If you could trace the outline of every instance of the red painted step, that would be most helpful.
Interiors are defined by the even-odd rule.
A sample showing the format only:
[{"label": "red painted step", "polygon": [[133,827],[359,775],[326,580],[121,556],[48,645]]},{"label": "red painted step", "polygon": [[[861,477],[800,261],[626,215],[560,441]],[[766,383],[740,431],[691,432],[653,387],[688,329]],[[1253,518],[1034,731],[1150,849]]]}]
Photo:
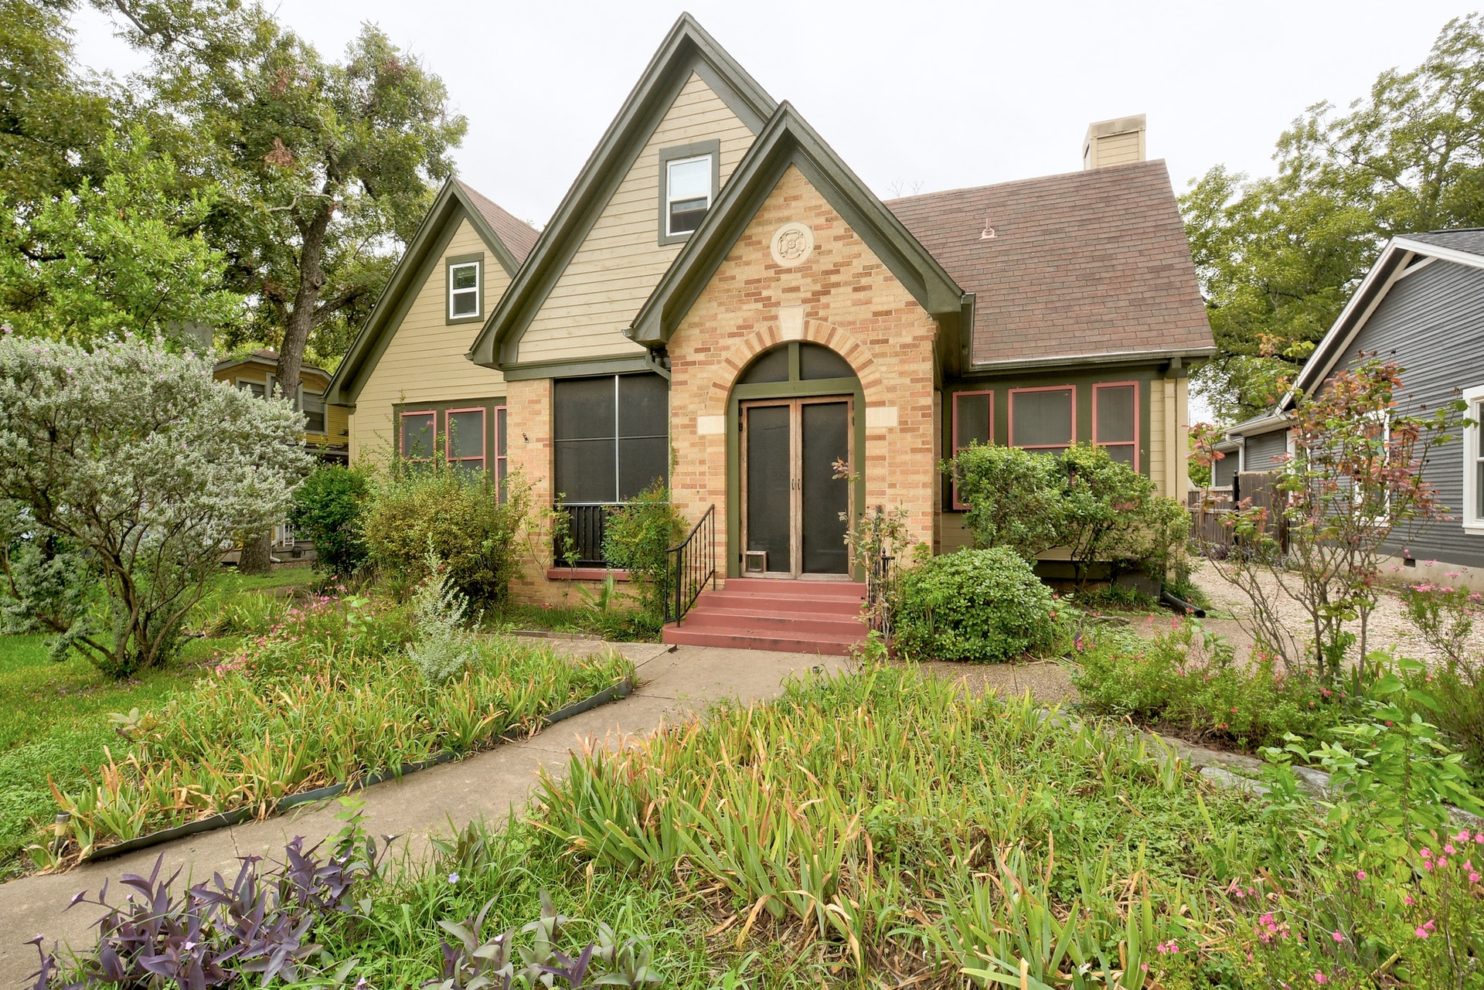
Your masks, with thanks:
[{"label": "red painted step", "polygon": [[703,592],[681,623],[665,626],[663,642],[675,644],[844,655],[865,638],[866,628],[860,616],[865,585],[846,581],[731,579],[720,590]]}]

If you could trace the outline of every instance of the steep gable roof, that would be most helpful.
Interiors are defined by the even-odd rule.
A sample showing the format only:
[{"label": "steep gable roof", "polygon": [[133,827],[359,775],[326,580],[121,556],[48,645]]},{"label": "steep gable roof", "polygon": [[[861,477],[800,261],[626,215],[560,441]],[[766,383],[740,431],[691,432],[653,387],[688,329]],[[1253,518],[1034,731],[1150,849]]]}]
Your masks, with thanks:
[{"label": "steep gable roof", "polygon": [[873,194],[787,101],[780,105],[740,163],[731,178],[635,318],[627,334],[637,342],[653,347],[666,342],[788,167],[797,167],[927,311],[956,322],[972,304],[947,272],[885,205]]},{"label": "steep gable roof", "polygon": [[393,333],[407,302],[423,285],[460,219],[467,217],[508,276],[516,274],[536,239],[538,233],[460,180],[451,178],[440,190],[391,275],[366,322],[353,341],[325,392],[328,402],[351,405]]},{"label": "steep gable roof", "polygon": [[[1182,222],[1164,162],[1151,161],[890,200],[886,204],[966,291],[975,294],[972,360],[974,366],[1017,365],[1136,354],[1205,355],[1215,350]],[[993,228],[993,238],[981,237],[987,226]]]},{"label": "steep gable roof", "polygon": [[1326,334],[1295,378],[1293,385],[1278,403],[1273,415],[1278,415],[1292,407],[1299,394],[1311,391],[1325,379],[1395,283],[1423,265],[1443,261],[1484,269],[1484,230],[1471,228],[1395,236],[1389,241]]},{"label": "steep gable roof", "polygon": [[518,339],[619,184],[648,137],[691,75],[696,73],[753,132],[759,131],[773,112],[777,102],[687,13],[683,13],[669,32],[543,231],[526,261],[480,331],[469,352],[470,359],[483,366],[500,367],[515,363]]}]

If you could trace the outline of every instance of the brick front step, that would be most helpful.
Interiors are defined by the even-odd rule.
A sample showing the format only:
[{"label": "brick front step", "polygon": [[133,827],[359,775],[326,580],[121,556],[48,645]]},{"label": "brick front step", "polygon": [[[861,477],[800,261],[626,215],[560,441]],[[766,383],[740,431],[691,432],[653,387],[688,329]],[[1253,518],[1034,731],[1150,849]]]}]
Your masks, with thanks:
[{"label": "brick front step", "polygon": [[845,655],[865,637],[866,628],[859,615],[865,586],[846,581],[789,581],[758,579],[731,579],[722,590],[703,593],[680,625],[667,625],[663,632],[663,642],[674,644],[840,655]]}]

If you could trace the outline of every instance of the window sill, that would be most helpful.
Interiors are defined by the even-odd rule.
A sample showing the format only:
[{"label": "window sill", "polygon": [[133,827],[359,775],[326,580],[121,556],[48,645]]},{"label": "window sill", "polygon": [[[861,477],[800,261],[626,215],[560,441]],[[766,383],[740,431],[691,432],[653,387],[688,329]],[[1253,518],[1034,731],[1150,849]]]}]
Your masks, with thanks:
[{"label": "window sill", "polygon": [[1466,523],[1461,526],[1466,535],[1477,536],[1484,536],[1484,520],[1477,523]]},{"label": "window sill", "polygon": [[624,570],[595,567],[574,567],[557,566],[546,569],[546,579],[554,581],[601,581],[611,575],[616,582],[629,582],[630,578],[628,571]]}]

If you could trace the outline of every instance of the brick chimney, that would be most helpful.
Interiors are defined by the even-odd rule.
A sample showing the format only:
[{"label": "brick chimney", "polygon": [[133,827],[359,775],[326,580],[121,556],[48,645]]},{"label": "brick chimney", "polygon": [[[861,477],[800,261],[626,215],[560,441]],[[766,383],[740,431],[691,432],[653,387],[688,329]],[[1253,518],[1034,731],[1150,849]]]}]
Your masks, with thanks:
[{"label": "brick chimney", "polygon": [[1144,113],[1093,123],[1089,125],[1083,144],[1083,169],[1087,170],[1107,166],[1142,161],[1146,159],[1145,144],[1146,120]]}]

